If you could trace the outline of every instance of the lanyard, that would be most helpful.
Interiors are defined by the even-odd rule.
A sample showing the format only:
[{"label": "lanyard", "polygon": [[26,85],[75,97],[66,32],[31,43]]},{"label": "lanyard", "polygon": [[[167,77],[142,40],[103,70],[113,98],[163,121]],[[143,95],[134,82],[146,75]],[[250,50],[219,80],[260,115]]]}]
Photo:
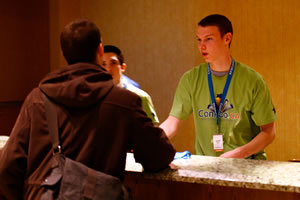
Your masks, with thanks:
[{"label": "lanyard", "polygon": [[213,86],[211,74],[211,71],[209,63],[208,64],[208,81],[210,93],[211,98],[212,102],[212,103],[216,117],[217,128],[219,129],[219,121],[221,110],[223,106],[228,90],[231,80],[231,79],[233,75],[235,63],[234,59],[232,59],[232,61],[229,72],[227,78],[225,86],[223,90],[223,91],[222,95],[221,100],[218,111],[217,110]]}]

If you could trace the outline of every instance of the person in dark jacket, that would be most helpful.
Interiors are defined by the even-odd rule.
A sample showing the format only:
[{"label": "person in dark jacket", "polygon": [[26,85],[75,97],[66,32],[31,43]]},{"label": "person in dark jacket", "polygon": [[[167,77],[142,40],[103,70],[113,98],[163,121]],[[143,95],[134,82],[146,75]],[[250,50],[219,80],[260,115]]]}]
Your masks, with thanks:
[{"label": "person in dark jacket", "polygon": [[63,154],[96,170],[124,179],[125,164],[127,151],[132,149],[137,162],[141,163],[146,171],[157,171],[167,167],[174,157],[176,151],[161,128],[153,126],[151,119],[147,117],[141,105],[141,99],[135,94],[125,89],[114,86],[111,75],[99,65],[103,54],[100,31],[94,23],[88,20],[77,20],[67,25],[61,35],[61,46],[63,54],[69,65],[56,72],[49,73],[40,83],[38,87],[32,90],[25,100],[13,129],[6,144],[0,152],[0,190],[7,199],[39,199],[44,190],[39,186],[49,174],[51,170],[52,160],[52,149],[45,112],[45,104],[41,93],[43,93],[56,104],[58,119],[59,131]]}]

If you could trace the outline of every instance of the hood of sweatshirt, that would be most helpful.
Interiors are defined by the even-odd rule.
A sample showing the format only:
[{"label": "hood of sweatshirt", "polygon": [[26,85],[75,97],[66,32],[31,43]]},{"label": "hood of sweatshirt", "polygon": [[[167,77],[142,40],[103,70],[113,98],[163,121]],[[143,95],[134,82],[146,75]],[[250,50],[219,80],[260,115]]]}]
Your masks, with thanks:
[{"label": "hood of sweatshirt", "polygon": [[86,107],[96,103],[100,101],[108,94],[114,85],[112,80],[112,76],[100,66],[95,64],[89,63],[77,63],[64,67],[62,70],[48,74],[40,83],[39,86],[40,90],[47,95],[50,99],[56,103],[61,104],[67,107]]}]

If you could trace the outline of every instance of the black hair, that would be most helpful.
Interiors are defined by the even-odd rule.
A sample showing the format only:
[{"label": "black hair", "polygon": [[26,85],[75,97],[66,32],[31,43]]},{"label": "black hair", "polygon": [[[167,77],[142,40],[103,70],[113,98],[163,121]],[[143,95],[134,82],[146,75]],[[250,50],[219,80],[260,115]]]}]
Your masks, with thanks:
[{"label": "black hair", "polygon": [[100,31],[96,25],[92,22],[86,19],[80,19],[72,22],[67,25],[64,29],[60,36],[61,48],[64,56],[66,60],[69,64],[72,64],[80,62],[96,62],[98,47],[101,42],[101,35]]},{"label": "black hair", "polygon": [[211,14],[213,15],[209,15],[201,20],[198,24],[198,26],[203,26],[201,27],[210,26],[217,26],[220,32],[222,38],[226,33],[230,32],[233,36],[233,30],[231,21],[226,17],[222,15],[218,14]]},{"label": "black hair", "polygon": [[124,62],[124,57],[121,51],[118,47],[111,45],[105,45],[104,48],[104,53],[112,53],[116,54],[118,59],[120,63],[121,66]]}]

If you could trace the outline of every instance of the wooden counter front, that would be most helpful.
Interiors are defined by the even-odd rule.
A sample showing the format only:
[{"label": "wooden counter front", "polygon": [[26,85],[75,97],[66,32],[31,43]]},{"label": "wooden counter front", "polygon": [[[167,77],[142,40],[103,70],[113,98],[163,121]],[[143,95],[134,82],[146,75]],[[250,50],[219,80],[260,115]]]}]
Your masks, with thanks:
[{"label": "wooden counter front", "polygon": [[215,200],[219,199],[242,200],[300,200],[300,163],[239,159],[233,159],[192,155],[191,159],[179,159],[172,162],[180,168],[176,170],[170,169],[166,169],[157,173],[149,173],[143,172],[142,166],[134,161],[133,155],[130,152],[127,157],[125,183],[132,191],[133,196],[135,200],[160,200],[192,199]]}]

